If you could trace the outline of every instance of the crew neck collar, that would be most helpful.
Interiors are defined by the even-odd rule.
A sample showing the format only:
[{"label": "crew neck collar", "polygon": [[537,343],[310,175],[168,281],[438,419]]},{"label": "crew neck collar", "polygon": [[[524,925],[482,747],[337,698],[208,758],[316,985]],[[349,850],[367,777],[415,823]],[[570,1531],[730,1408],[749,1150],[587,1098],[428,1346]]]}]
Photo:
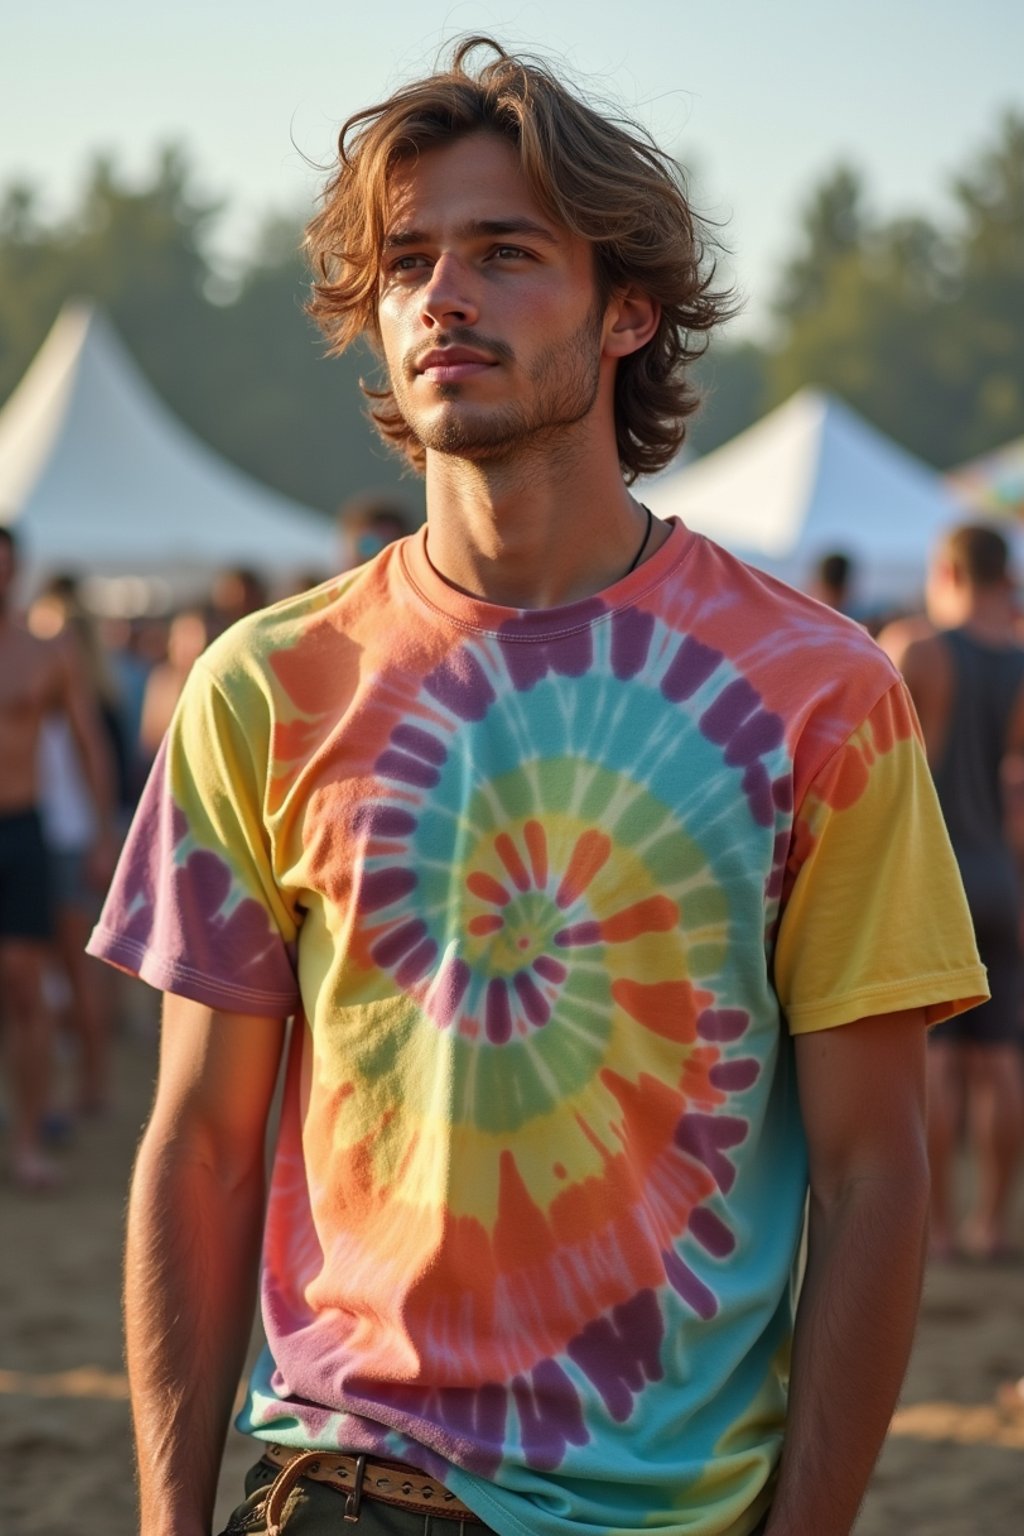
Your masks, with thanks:
[{"label": "crew neck collar", "polygon": [[688,553],[696,537],[676,518],[663,519],[671,532],[659,549],[636,569],[595,594],[567,605],[538,609],[523,609],[491,603],[463,592],[449,584],[432,566],[426,552],[427,529],[426,524],[413,536],[403,541],[400,547],[404,575],[420,600],[439,616],[462,629],[508,637],[510,630],[522,639],[545,638],[576,631],[617,610],[631,606],[662,581]]}]

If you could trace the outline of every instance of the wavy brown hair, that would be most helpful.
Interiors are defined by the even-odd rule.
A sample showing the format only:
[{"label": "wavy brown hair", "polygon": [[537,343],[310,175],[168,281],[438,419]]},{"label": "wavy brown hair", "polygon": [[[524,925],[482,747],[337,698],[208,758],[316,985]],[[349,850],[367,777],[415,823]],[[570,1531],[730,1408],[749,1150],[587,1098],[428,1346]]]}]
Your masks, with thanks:
[{"label": "wavy brown hair", "polygon": [[[489,37],[472,36],[456,44],[449,68],[401,89],[384,102],[355,113],[339,134],[339,162],[306,233],[306,250],[316,278],[308,308],[336,355],[361,335],[380,353],[377,307],[390,178],[396,169],[424,150],[485,129],[513,143],[531,191],[550,217],[593,246],[599,298],[604,302],[618,289],[634,285],[661,303],[661,320],[655,335],[637,351],[619,361],[614,392],[618,456],[627,482],[664,467],[678,450],[699,397],[686,375],[687,366],[704,352],[710,330],[732,312],[729,293],[714,290],[713,240],[689,204],[678,167],[637,124],[599,113],[564,86],[541,60],[511,55]],[[422,471],[425,450],[400,413],[391,390],[363,386],[378,432]],[[477,68],[472,57],[483,49],[491,55]]]}]

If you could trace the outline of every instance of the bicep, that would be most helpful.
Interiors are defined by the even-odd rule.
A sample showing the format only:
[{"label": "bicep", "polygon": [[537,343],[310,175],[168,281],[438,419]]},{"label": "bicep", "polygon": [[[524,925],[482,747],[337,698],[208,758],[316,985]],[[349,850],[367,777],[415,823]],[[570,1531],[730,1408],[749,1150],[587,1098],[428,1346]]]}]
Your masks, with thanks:
[{"label": "bicep", "polygon": [[915,641],[906,649],[901,665],[902,674],[917,713],[929,760],[933,762],[943,749],[948,729],[952,696],[953,675],[947,646],[935,636]]},{"label": "bicep", "polygon": [[182,1145],[224,1167],[230,1165],[242,1170],[251,1165],[261,1165],[266,1127],[277,1078],[285,1032],[285,1020],[225,1012],[177,995],[165,994],[158,1080],[149,1134]]},{"label": "bicep", "polygon": [[139,732],[139,742],[144,751],[155,757],[165,734],[176,700],[170,697],[166,679],[158,667],[150,674],[143,696],[143,704]]},{"label": "bicep", "polygon": [[906,626],[902,621],[896,621],[884,627],[877,636],[877,644],[895,666],[902,672],[905,653],[910,640]]},{"label": "bicep", "polygon": [[849,1024],[795,1036],[795,1057],[799,1097],[808,1148],[811,1189],[816,1197],[828,1202],[860,1179],[906,1175],[925,1166],[925,1065],[926,1037],[924,1009],[913,1009],[864,1018]]}]

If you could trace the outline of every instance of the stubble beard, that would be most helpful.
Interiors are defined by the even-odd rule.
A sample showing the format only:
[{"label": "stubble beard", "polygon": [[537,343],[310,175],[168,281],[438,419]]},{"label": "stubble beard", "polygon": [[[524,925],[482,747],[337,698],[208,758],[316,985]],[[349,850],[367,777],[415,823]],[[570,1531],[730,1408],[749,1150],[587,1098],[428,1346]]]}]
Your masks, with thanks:
[{"label": "stubble beard", "polygon": [[[570,429],[591,414],[599,391],[602,312],[596,305],[569,339],[552,345],[539,354],[528,373],[534,391],[530,401],[465,412],[445,411],[433,419],[419,421],[404,380],[391,379],[392,390],[398,410],[419,442],[427,449],[440,454],[478,461],[498,461],[556,444]],[[456,403],[464,397],[463,384],[440,385],[437,393],[442,400]],[[464,340],[458,331],[452,331],[453,344]],[[467,331],[464,344],[472,345],[474,340]],[[509,361],[515,355],[505,348]]]}]

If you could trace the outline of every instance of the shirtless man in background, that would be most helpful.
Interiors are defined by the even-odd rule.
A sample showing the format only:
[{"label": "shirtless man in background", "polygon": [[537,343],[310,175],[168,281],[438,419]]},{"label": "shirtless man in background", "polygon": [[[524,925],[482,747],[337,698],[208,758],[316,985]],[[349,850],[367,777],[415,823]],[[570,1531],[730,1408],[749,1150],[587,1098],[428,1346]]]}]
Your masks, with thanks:
[{"label": "shirtless man in background", "polygon": [[[891,624],[878,641],[903,673],[918,712],[936,785],[974,920],[980,953],[988,969],[992,998],[967,1017],[941,1023],[931,1032],[929,1055],[929,1148],[932,1180],[931,1241],[934,1255],[949,1258],[959,1245],[979,1259],[1000,1259],[1011,1246],[1006,1226],[1010,1200],[1024,1140],[1024,1093],[1020,1057],[1023,966],[1021,951],[1019,880],[1007,832],[1003,774],[1010,757],[1024,757],[1024,648],[1020,647],[1007,542],[996,529],[974,524],[957,527],[945,536],[933,556],[928,583],[928,615]],[[952,1162],[963,1110],[977,1170],[975,1205],[958,1238],[952,1214]]]},{"label": "shirtless man in background", "polygon": [[90,873],[98,885],[107,881],[114,863],[111,772],[84,680],[76,675],[68,649],[55,642],[40,640],[18,624],[10,609],[17,564],[15,539],[8,528],[0,524],[0,993],[6,1027],[10,1094],[10,1149],[12,1177],[24,1188],[41,1189],[55,1182],[55,1172],[40,1143],[40,1121],[48,1105],[52,1028],[42,989],[43,968],[51,926],[46,854],[36,805],[39,734],[43,717],[54,711],[65,713],[81,754],[100,829],[90,859]]}]

